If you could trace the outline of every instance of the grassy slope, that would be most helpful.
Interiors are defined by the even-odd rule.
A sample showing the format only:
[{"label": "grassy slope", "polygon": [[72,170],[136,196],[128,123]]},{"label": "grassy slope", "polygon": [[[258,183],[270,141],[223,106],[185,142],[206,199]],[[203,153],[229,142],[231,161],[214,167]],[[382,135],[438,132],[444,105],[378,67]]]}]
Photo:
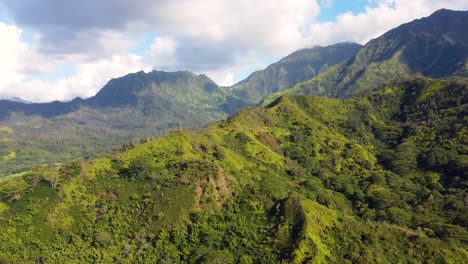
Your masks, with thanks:
[{"label": "grassy slope", "polygon": [[[467,136],[467,80],[441,80],[420,79],[393,83],[377,92],[347,101],[309,96],[288,96],[280,98],[268,107],[247,109],[199,133],[176,131],[111,159],[105,158],[89,163],[74,162],[61,167],[38,170],[2,185],[0,209],[0,259],[9,262],[33,261],[56,262],[84,261],[89,262],[119,262],[273,263],[283,260],[294,263],[408,263],[419,262],[462,263],[468,256],[467,210],[463,203],[466,196]],[[57,188],[51,188],[58,176]]]}]

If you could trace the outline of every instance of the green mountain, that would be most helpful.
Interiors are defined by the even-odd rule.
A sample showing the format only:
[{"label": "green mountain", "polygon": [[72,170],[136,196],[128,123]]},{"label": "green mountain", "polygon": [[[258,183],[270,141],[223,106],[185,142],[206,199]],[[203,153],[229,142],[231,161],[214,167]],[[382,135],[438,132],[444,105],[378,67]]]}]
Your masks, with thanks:
[{"label": "green mountain", "polygon": [[[468,76],[468,35],[466,29],[468,25],[468,11],[454,11],[442,9],[427,17],[404,24],[367,43],[357,54],[346,61],[336,65],[313,79],[296,85],[293,89],[280,93],[311,94],[340,98],[349,98],[356,94],[399,77],[405,77],[417,74],[436,78],[452,76]],[[265,101],[270,102],[280,95],[276,94]]]},{"label": "green mountain", "polygon": [[[225,116],[223,107],[229,95],[205,75],[198,75],[188,72],[166,72],[154,71],[147,73],[142,72],[134,73],[119,78],[110,80],[95,96],[87,99],[76,98],[70,102],[60,102],[56,101],[51,103],[29,104],[4,100],[0,101],[0,121],[9,119],[13,115],[20,113],[26,116],[39,116],[47,118],[52,118],[76,112],[83,108],[99,111],[111,108],[136,108],[142,114],[148,116],[167,114],[180,115],[182,121],[186,121],[190,123],[197,123],[216,120]],[[175,121],[160,118],[159,122],[164,123],[161,127],[168,126],[168,121]]]},{"label": "green mountain", "polygon": [[137,141],[141,138],[159,136],[167,130],[183,127],[188,128],[208,124],[226,117],[230,110],[226,105],[232,97],[205,75],[197,75],[187,72],[170,73],[153,71],[148,73],[140,72],[127,75],[110,81],[93,97],[86,99],[77,98],[70,102],[55,102],[44,104],[27,104],[0,100],[0,176],[20,172],[40,164],[63,162],[76,158],[93,156],[97,153],[116,149],[132,140]]},{"label": "green mountain", "polygon": [[88,162],[70,162],[57,167],[39,167],[22,176],[3,182],[0,186],[0,263],[68,263],[77,261],[88,263],[315,263],[464,263],[468,257],[468,244],[466,193],[468,162],[467,134],[468,82],[466,78],[437,80],[418,78],[396,81],[380,89],[352,99],[342,100],[311,96],[283,96],[266,107],[246,109],[199,132],[175,131],[121,154]]},{"label": "green mountain", "polygon": [[220,87],[205,75],[198,75],[188,72],[175,72],[171,73],[158,71],[132,73],[120,78],[110,80],[95,96],[87,99],[76,98],[70,102],[29,103],[7,100],[0,100],[0,131],[4,130],[9,132],[0,133],[0,177],[22,172],[36,165],[68,161],[75,158],[92,157],[99,153],[115,150],[131,141],[138,141],[143,138],[160,136],[169,130],[182,128],[192,128],[206,125],[222,119],[239,108],[258,103],[271,92],[289,88],[298,82],[309,79],[321,70],[353,55],[359,48],[358,44],[345,43],[326,47],[320,47],[298,51],[270,66],[264,71],[256,72],[245,81],[230,88]]},{"label": "green mountain", "polygon": [[340,43],[324,47],[319,46],[312,48],[299,50],[291,54],[263,70],[254,72],[247,78],[229,88],[237,97],[245,101],[245,105],[256,105],[270,94],[288,89],[298,83],[306,81],[325,71],[330,67],[351,57],[357,53],[362,48],[361,44],[349,43]]}]

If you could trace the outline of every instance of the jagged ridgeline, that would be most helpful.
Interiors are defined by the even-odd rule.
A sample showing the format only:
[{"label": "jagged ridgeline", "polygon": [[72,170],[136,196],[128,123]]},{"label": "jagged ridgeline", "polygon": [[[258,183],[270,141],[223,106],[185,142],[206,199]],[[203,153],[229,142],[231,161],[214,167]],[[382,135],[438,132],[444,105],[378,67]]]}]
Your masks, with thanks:
[{"label": "jagged ridgeline", "polygon": [[266,69],[252,73],[249,77],[228,89],[239,98],[243,100],[244,105],[249,106],[256,105],[266,97],[273,93],[280,92],[292,88],[295,84],[309,80],[333,66],[348,59],[356,54],[363,47],[355,43],[346,42],[324,47],[317,47],[299,50],[289,55],[277,62],[267,67]]},{"label": "jagged ridgeline", "polygon": [[71,162],[58,167],[42,167],[31,171],[22,177],[2,182],[0,194],[0,262],[11,263],[33,262],[56,263],[84,262],[153,263],[395,263],[425,262],[430,263],[464,263],[468,257],[467,205],[466,196],[468,156],[467,142],[468,80],[463,78],[437,80],[418,78],[393,82],[379,89],[345,101],[311,96],[283,96],[266,107],[247,109],[200,132],[175,131],[115,157],[98,159],[91,162]]},{"label": "jagged ridgeline", "polygon": [[271,95],[265,100],[267,104],[284,93],[297,94],[309,94],[340,98],[348,98],[379,85],[397,78],[410,76],[416,74],[437,78],[453,76],[468,77],[468,35],[465,30],[468,26],[468,11],[455,11],[442,9],[425,18],[415,20],[400,26],[387,32],[381,36],[368,42],[358,53],[345,61],[337,64],[321,74],[307,81],[297,84],[294,88]]}]

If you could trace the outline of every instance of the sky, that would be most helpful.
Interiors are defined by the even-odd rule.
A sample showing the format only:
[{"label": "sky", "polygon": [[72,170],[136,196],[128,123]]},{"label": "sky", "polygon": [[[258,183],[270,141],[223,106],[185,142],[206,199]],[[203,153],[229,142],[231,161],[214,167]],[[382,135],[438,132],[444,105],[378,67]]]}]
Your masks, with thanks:
[{"label": "sky", "polygon": [[229,86],[245,78],[252,72],[260,69],[298,49],[349,41],[362,44],[401,24],[426,16],[441,8],[460,10],[468,10],[468,0],[258,0],[88,0],[74,1],[52,0],[0,0],[0,98],[19,97],[33,102],[66,101],[78,97],[86,98],[94,95],[109,80],[132,72],[158,70],[171,71],[188,70],[198,74],[206,74],[220,85]]}]

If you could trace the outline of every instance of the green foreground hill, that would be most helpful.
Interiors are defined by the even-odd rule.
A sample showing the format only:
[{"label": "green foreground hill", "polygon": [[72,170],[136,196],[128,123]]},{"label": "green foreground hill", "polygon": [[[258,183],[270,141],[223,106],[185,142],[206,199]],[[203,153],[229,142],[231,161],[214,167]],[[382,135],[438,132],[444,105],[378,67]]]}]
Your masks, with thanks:
[{"label": "green foreground hill", "polygon": [[87,162],[70,162],[59,167],[40,167],[22,176],[2,183],[0,193],[0,262],[9,263],[136,263],[410,263],[462,263],[468,259],[468,215],[466,195],[468,163],[468,79],[449,79],[437,80],[418,78],[393,82],[377,90],[349,100],[342,100],[311,96],[283,96],[266,107],[246,109],[200,132],[175,131],[116,156]]}]

